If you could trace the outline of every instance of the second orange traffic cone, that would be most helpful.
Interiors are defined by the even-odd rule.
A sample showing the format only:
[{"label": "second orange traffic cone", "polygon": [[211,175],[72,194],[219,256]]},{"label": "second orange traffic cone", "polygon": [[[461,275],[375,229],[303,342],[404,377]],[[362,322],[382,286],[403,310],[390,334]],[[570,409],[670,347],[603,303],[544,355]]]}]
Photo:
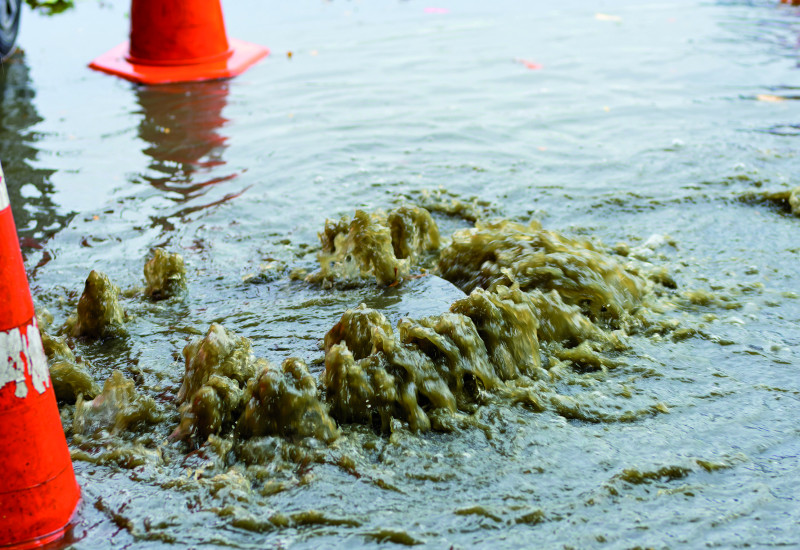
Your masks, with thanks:
[{"label": "second orange traffic cone", "polygon": [[2,171],[0,166],[0,448],[2,452],[2,487],[0,491],[0,547],[35,548],[62,537],[68,524],[76,509],[80,493],[74,474],[69,452],[64,435],[33,306]]},{"label": "second orange traffic cone", "polygon": [[233,77],[239,74],[270,53],[267,48],[239,40],[227,39],[220,0],[132,0],[130,41],[121,44],[93,61],[89,67],[139,83],[156,84],[208,80]]}]

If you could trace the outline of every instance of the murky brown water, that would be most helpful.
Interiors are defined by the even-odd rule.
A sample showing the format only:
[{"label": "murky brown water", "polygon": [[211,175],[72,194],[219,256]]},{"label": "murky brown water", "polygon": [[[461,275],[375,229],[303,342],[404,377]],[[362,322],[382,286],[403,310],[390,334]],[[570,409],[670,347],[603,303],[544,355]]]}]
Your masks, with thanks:
[{"label": "murky brown water", "polygon": [[[268,45],[274,55],[234,81],[145,89],[87,70],[85,63],[126,36],[126,6],[85,3],[53,19],[25,12],[19,54],[0,72],[0,152],[37,304],[52,313],[51,335],[75,312],[89,271],[98,269],[123,291],[106,315],[113,329],[98,341],[79,335],[52,344],[52,377],[63,380],[62,415],[85,498],[74,531],[76,548],[187,546],[366,547],[386,543],[450,547],[789,547],[798,543],[798,345],[800,341],[799,218],[792,214],[792,190],[797,187],[797,51],[800,10],[772,2],[561,3],[417,3],[303,2],[281,7],[247,0],[224,6],[230,35]],[[167,299],[156,281],[147,286],[142,268],[155,246],[183,255],[187,290]],[[371,246],[334,235],[320,245],[326,218],[353,217],[355,211],[390,213],[368,227]],[[432,209],[442,247],[428,246],[425,230],[391,225],[393,209],[411,203]],[[441,188],[470,206],[450,209],[422,191]],[[320,252],[333,271],[315,277]],[[380,247],[393,255],[358,263]],[[201,349],[222,361],[198,361]],[[411,244],[399,247],[390,241],[403,234]]]}]

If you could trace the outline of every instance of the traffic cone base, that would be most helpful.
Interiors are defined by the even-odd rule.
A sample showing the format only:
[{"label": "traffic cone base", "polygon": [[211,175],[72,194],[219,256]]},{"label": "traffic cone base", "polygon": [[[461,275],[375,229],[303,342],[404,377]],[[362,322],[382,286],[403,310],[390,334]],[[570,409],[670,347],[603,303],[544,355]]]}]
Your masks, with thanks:
[{"label": "traffic cone base", "polygon": [[39,547],[63,537],[78,507],[80,490],[75,478],[68,449],[64,440],[58,411],[37,322],[35,317],[19,327],[0,332],[0,415],[0,437],[4,450],[4,482],[0,494],[0,548],[26,549]]},{"label": "traffic cone base", "polygon": [[36,548],[63,536],[78,506],[80,490],[75,477],[59,414],[33,306],[1,166],[0,167],[0,448],[2,452],[2,485],[0,489],[0,547],[23,548]]},{"label": "traffic cone base", "polygon": [[235,39],[229,39],[231,53],[194,61],[189,64],[173,64],[177,62],[160,62],[148,61],[147,64],[135,62],[129,53],[129,42],[123,43],[97,58],[90,64],[91,68],[135,82],[143,84],[161,84],[230,78],[238,75],[269,54],[269,50],[262,46]]},{"label": "traffic cone base", "polygon": [[40,537],[35,540],[22,543],[0,546],[4,550],[26,550],[38,548],[49,544],[59,540],[65,537],[68,528],[64,527],[53,533]]}]

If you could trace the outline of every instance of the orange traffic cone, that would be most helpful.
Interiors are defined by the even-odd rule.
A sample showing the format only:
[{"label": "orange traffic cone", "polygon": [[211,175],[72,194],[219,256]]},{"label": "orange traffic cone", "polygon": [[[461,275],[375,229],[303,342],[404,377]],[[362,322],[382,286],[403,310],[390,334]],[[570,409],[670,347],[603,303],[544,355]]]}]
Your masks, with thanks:
[{"label": "orange traffic cone", "polygon": [[91,68],[121,77],[139,83],[154,84],[209,80],[233,77],[241,73],[269,53],[267,48],[246,42],[227,38],[220,0],[132,0],[130,42],[123,43],[96,59],[90,64]]},{"label": "orange traffic cone", "polygon": [[80,494],[63,431],[33,306],[2,171],[0,166],[0,447],[3,456],[0,495],[0,547],[34,548],[62,537],[76,509]]}]

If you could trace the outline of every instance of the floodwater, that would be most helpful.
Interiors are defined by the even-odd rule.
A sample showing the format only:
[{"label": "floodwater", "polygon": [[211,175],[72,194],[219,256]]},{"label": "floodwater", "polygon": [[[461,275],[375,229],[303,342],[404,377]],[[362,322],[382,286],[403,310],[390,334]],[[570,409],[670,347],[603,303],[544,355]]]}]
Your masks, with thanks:
[{"label": "floodwater", "polygon": [[[53,314],[52,333],[72,314],[90,269],[102,271],[123,290],[143,285],[142,267],[153,246],[184,256],[188,289],[181,299],[153,302],[132,291],[122,296],[127,335],[98,342],[74,339],[74,350],[99,386],[119,369],[156,408],[148,422],[76,436],[71,403],[61,404],[83,500],[72,534],[74,548],[121,547],[323,548],[418,544],[433,547],[643,548],[796,546],[800,544],[800,376],[800,219],[778,205],[740,197],[798,186],[800,9],[769,1],[559,2],[313,2],[271,3],[241,0],[224,5],[229,34],[270,47],[273,55],[233,81],[146,88],[88,70],[85,64],[127,35],[127,5],[87,1],[55,18],[24,12],[19,53],[0,70],[0,153],[37,306]],[[472,423],[447,431],[414,432],[400,422],[388,433],[346,423],[333,443],[270,436],[246,442],[222,437],[197,449],[169,437],[179,423],[176,396],[184,375],[183,348],[215,322],[251,340],[255,354],[277,365],[290,356],[301,358],[317,380],[325,369],[321,340],[347,309],[363,303],[383,311],[390,322],[442,313],[459,293],[433,274],[384,289],[369,281],[354,288],[324,288],[289,276],[301,268],[313,272],[325,219],[393,208],[439,187],[466,200],[485,201],[483,217],[531,222],[608,250],[623,241],[647,264],[668,271],[677,288],[661,288],[649,317],[656,330],[631,331],[611,368],[574,373],[553,382],[553,391],[574,401],[570,412],[491,399],[469,412]],[[472,223],[437,214],[443,239]]]}]

